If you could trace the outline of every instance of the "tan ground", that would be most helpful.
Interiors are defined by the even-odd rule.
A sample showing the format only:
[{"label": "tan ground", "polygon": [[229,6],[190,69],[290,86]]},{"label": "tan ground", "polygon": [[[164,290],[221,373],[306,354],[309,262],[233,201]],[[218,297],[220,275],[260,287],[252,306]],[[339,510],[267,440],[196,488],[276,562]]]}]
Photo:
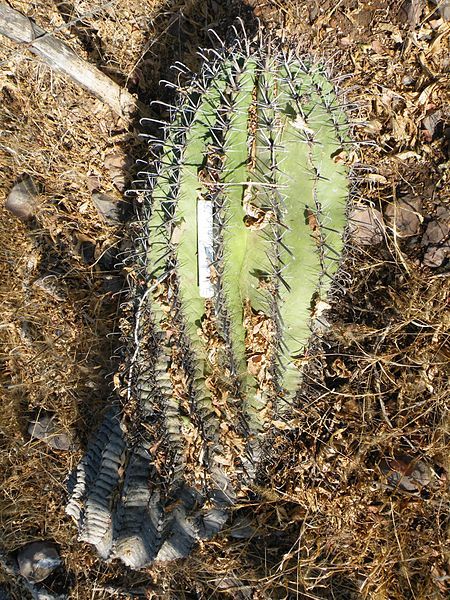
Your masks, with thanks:
[{"label": "tan ground", "polygon": [[[398,239],[389,228],[382,244],[351,252],[347,265],[353,281],[334,312],[334,326],[324,363],[324,377],[305,392],[304,410],[298,415],[298,434],[278,441],[278,459],[270,467],[253,506],[238,507],[235,519],[249,519],[254,530],[250,539],[237,540],[226,531],[183,563],[132,575],[119,565],[107,566],[98,561],[91,549],[77,542],[74,524],[64,515],[65,477],[83,453],[51,450],[26,434],[28,418],[41,409],[56,412],[64,428],[75,429],[83,448],[112,392],[112,375],[120,362],[122,344],[119,333],[121,276],[112,269],[123,231],[103,224],[90,199],[94,189],[119,198],[132,177],[134,160],[145,155],[145,144],[137,137],[138,125],[127,128],[101,103],[55,74],[23,48],[0,39],[0,140],[1,372],[2,392],[0,418],[0,553],[11,553],[32,540],[51,539],[57,543],[65,566],[48,587],[81,600],[129,596],[122,589],[150,598],[311,598],[438,599],[448,597],[450,579],[448,533],[448,367],[449,353],[448,269],[424,265],[424,232],[440,208],[449,206],[450,85],[449,23],[442,21],[433,4],[414,0],[402,6],[385,0],[324,2],[293,0],[199,1],[128,0],[59,2],[14,0],[10,4],[62,39],[146,102],[168,95],[156,82],[174,77],[168,66],[178,59],[198,69],[197,47],[207,44],[207,28],[223,30],[239,13],[251,23],[255,16],[289,42],[333,60],[335,74],[349,74],[342,83],[349,99],[360,102],[359,115],[370,123],[355,130],[358,138],[374,140],[376,146],[362,149],[364,163],[373,168],[358,181],[357,194],[386,214],[387,207],[406,193],[421,199],[424,206],[419,234],[407,240]],[[14,182],[26,172],[42,187],[34,227],[26,227],[2,208]],[[410,477],[414,464],[426,471],[426,485],[412,494],[388,484],[395,469]],[[0,572],[14,600],[27,597],[20,584]],[[439,120],[435,131],[429,121],[433,115]]]}]

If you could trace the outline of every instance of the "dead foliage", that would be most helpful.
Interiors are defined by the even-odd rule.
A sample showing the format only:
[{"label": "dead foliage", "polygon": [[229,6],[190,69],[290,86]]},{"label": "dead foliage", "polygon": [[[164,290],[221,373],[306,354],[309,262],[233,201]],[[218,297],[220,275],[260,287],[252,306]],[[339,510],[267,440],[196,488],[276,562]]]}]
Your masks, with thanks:
[{"label": "dead foliage", "polygon": [[[135,574],[100,562],[90,549],[76,542],[75,527],[64,514],[65,479],[82,451],[57,451],[26,433],[30,419],[43,410],[57,415],[63,429],[76,432],[83,447],[110,399],[112,375],[119,365],[122,349],[118,330],[123,274],[114,267],[125,247],[122,226],[107,223],[97,211],[91,193],[105,194],[129,208],[121,193],[133,177],[134,160],[145,155],[145,144],[137,137],[138,126],[128,129],[101,103],[54,74],[22,48],[0,39],[1,73],[0,199],[2,207],[13,184],[28,173],[41,191],[32,221],[24,225],[3,209],[0,218],[2,379],[1,443],[0,551],[9,554],[33,540],[47,539],[56,543],[65,565],[46,583],[51,591],[69,591],[71,598],[317,598],[446,599],[450,580],[448,544],[448,378],[449,372],[448,241],[450,117],[449,112],[449,25],[430,2],[306,2],[290,0],[227,2],[184,0],[129,0],[32,3],[16,0],[11,4],[57,35],[145,102],[171,94],[157,85],[158,79],[176,79],[169,65],[180,59],[193,69],[198,69],[197,47],[207,44],[207,28],[222,30],[239,14],[252,24],[255,16],[287,42],[328,58],[336,75],[349,75],[340,82],[348,102],[357,101],[360,107],[354,135],[373,144],[360,149],[364,169],[356,171],[355,198],[384,214],[385,229],[379,243],[350,249],[344,265],[351,281],[332,310],[332,328],[305,386],[292,432],[282,431],[272,440],[273,456],[248,502],[236,508],[230,527],[184,562]],[[25,591],[5,573],[2,577],[14,599],[25,598]]]}]

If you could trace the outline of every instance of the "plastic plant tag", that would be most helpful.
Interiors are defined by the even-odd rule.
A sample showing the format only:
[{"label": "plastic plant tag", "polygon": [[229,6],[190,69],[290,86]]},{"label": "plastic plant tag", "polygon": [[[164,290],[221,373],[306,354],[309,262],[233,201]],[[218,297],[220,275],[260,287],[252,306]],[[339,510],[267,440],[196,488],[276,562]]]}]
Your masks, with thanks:
[{"label": "plastic plant tag", "polygon": [[213,205],[211,201],[203,200],[197,200],[197,246],[198,268],[198,284],[201,297],[205,298],[209,298],[213,297],[214,291],[211,282],[211,265],[213,261]]}]

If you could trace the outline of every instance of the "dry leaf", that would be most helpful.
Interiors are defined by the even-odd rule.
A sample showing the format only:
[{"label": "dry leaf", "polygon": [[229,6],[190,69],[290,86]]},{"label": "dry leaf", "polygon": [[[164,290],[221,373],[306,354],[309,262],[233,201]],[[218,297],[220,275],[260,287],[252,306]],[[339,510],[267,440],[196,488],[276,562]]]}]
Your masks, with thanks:
[{"label": "dry leaf", "polygon": [[380,467],[383,473],[387,476],[388,484],[391,488],[413,494],[419,493],[422,488],[427,486],[431,482],[432,476],[432,472],[428,465],[422,460],[415,459],[412,457],[399,453],[393,458],[386,458],[381,462]]},{"label": "dry leaf", "polygon": [[370,206],[356,205],[350,213],[349,218],[349,232],[352,239],[357,243],[363,245],[375,245],[381,243],[384,238],[384,226],[382,214],[376,209]]},{"label": "dry leaf", "polygon": [[393,229],[398,237],[410,237],[416,235],[420,230],[421,224],[423,220],[422,213],[422,202],[420,198],[408,197],[404,197],[388,205],[385,211],[386,221]]}]

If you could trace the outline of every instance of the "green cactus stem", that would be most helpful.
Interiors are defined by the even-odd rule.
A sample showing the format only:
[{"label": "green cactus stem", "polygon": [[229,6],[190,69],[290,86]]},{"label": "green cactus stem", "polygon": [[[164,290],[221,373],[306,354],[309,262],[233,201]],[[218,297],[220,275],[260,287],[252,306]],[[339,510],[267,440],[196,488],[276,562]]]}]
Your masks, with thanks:
[{"label": "green cactus stem", "polygon": [[83,540],[93,543],[104,558],[119,558],[134,569],[186,556],[198,540],[208,540],[225,525],[230,507],[251,488],[262,459],[270,457],[270,436],[283,420],[286,428],[296,412],[302,379],[302,365],[339,271],[343,251],[349,174],[340,157],[343,147],[350,143],[347,119],[326,71],[313,61],[278,49],[276,44],[251,44],[244,36],[233,45],[206,53],[202,72],[180,91],[162,140],[152,142],[153,161],[142,174],[139,196],[141,206],[131,270],[135,281],[129,296],[135,311],[134,337],[130,342],[128,388],[120,416],[109,417],[74,476],[68,512],[77,520]]}]

